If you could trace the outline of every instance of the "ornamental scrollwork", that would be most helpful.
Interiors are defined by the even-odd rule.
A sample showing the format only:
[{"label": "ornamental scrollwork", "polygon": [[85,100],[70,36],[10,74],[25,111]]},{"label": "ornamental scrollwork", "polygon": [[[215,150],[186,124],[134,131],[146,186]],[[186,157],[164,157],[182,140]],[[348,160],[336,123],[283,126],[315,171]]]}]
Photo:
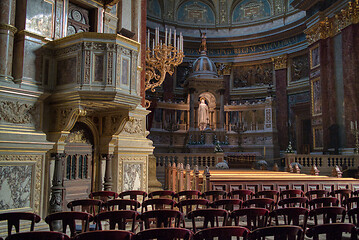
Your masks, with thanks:
[{"label": "ornamental scrollwork", "polygon": [[124,128],[124,131],[130,134],[142,134],[144,132],[143,127],[143,120],[138,119],[134,118],[131,118],[126,124]]},{"label": "ornamental scrollwork", "polygon": [[36,118],[35,118],[38,113],[37,105],[30,104],[28,103],[24,103],[17,101],[16,102],[12,101],[0,101],[0,120],[3,121],[15,124],[29,124],[36,120],[40,120]]}]

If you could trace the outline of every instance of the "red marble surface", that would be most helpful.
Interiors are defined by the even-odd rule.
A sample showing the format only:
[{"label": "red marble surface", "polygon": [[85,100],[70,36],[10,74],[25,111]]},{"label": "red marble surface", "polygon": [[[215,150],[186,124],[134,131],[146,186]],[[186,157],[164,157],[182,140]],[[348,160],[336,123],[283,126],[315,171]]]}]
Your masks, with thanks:
[{"label": "red marble surface", "polygon": [[281,70],[276,70],[275,74],[276,86],[276,93],[277,115],[277,129],[280,136],[278,139],[280,150],[284,150],[287,148],[289,139],[288,138],[288,105],[286,89],[287,89],[287,69],[279,69]]},{"label": "red marble surface", "polygon": [[356,25],[351,25],[346,28],[342,30],[342,45],[343,67],[343,74],[344,96],[344,113],[347,139],[346,143],[347,147],[354,147],[354,138],[351,133],[350,126],[350,121],[359,120],[359,58],[359,24],[354,24]]}]

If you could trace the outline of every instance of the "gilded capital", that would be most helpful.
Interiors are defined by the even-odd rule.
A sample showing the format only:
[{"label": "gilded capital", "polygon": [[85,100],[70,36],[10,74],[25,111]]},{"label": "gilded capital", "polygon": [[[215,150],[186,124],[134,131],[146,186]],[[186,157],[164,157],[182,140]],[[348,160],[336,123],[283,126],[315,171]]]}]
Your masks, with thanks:
[{"label": "gilded capital", "polygon": [[287,54],[276,57],[272,57],[272,60],[274,64],[275,70],[286,69],[287,67],[287,55],[285,55]]}]

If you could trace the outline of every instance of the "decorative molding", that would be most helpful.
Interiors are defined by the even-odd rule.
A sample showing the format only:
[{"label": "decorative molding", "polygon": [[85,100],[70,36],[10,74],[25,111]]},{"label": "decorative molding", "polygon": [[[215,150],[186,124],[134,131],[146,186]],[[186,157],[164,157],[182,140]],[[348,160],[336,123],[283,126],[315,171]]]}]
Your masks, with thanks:
[{"label": "decorative molding", "polygon": [[143,120],[135,118],[130,118],[128,122],[126,124],[124,128],[124,131],[130,134],[143,134],[144,130],[143,129]]},{"label": "decorative molding", "polygon": [[324,20],[317,23],[312,26],[304,31],[306,35],[309,45],[310,45],[322,39],[326,39],[327,38],[332,37],[339,33],[345,28],[350,25],[359,23],[359,4],[358,0],[354,2],[349,2],[347,8],[343,9],[333,17],[329,18],[327,16]]},{"label": "decorative molding", "polygon": [[81,108],[83,107],[75,107],[77,108],[72,107],[69,107],[65,108],[60,108],[56,109],[56,129],[59,131],[70,131],[73,127],[77,120],[79,116],[86,116],[87,111]]},{"label": "decorative molding", "polygon": [[39,110],[38,105],[35,104],[35,105],[27,103],[22,103],[18,101],[0,101],[0,121],[3,121],[15,124],[29,124],[34,122],[34,120],[36,125],[40,119],[38,119],[39,115]]},{"label": "decorative molding", "polygon": [[42,178],[42,173],[43,175],[42,168],[43,170],[42,165],[43,156],[41,155],[0,155],[0,162],[12,162],[10,163],[19,162],[19,163],[23,162],[28,165],[30,161],[35,163],[35,172],[34,170],[35,175],[31,177],[33,182],[31,186],[35,188],[31,190],[30,205],[33,209],[35,213],[40,213],[41,188]]},{"label": "decorative molding", "polygon": [[0,30],[8,30],[10,31],[14,34],[19,30],[15,27],[11,25],[3,23],[0,23]]},{"label": "decorative molding", "polygon": [[273,57],[271,58],[274,64],[274,66],[275,70],[286,69],[287,67],[287,55],[285,54],[286,55],[282,55],[277,57]]}]

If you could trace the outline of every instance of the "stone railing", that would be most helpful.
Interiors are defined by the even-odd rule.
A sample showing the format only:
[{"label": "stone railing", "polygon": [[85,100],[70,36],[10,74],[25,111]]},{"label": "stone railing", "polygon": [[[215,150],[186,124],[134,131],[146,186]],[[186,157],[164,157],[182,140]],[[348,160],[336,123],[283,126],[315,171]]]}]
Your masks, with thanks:
[{"label": "stone railing", "polygon": [[330,175],[334,166],[338,166],[345,170],[346,169],[357,169],[359,162],[359,155],[321,155],[299,154],[285,154],[285,162],[286,166],[292,163],[299,163],[302,168],[300,172],[309,173],[313,166],[316,166],[320,171],[320,175]]}]

